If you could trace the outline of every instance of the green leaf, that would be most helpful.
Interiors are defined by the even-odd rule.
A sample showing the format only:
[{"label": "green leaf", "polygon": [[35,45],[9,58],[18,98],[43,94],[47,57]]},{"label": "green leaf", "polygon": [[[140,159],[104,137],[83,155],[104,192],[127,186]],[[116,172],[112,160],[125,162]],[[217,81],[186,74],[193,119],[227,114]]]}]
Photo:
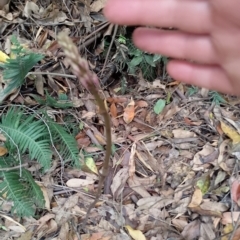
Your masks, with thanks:
[{"label": "green leaf", "polygon": [[163,110],[166,104],[166,101],[161,99],[159,99],[154,106],[154,112],[157,114],[161,113]]},{"label": "green leaf", "polygon": [[150,66],[155,67],[156,66],[154,61],[153,60],[153,55],[151,55],[145,54],[144,56],[145,60]]},{"label": "green leaf", "polygon": [[158,54],[154,54],[153,58],[153,62],[157,62],[157,61],[161,60],[162,56]]},{"label": "green leaf", "polygon": [[201,179],[197,181],[196,185],[201,191],[203,195],[207,193],[210,186],[210,177],[208,174],[206,177],[202,177]]},{"label": "green leaf", "polygon": [[60,145],[60,149],[59,151],[64,160],[64,161],[71,160],[74,164],[76,167],[80,167],[80,163],[78,153],[79,155],[78,145],[77,147],[77,142],[73,136],[66,131],[65,130],[62,126],[53,122],[49,122],[48,124],[49,124],[54,142],[59,144]]},{"label": "green leaf", "polygon": [[143,59],[143,57],[141,54],[140,56],[134,57],[129,64],[130,64],[131,67],[135,67],[141,63]]}]

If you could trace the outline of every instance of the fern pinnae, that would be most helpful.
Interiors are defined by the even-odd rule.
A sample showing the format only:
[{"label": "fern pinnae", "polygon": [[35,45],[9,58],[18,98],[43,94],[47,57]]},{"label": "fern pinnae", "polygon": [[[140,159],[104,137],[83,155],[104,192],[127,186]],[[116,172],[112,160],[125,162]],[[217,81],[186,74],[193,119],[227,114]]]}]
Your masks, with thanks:
[{"label": "fern pinnae", "polygon": [[26,178],[26,181],[29,182],[29,188],[30,186],[29,193],[29,197],[34,199],[34,202],[40,207],[44,207],[45,202],[44,198],[43,193],[39,185],[37,185],[33,178],[31,174],[28,170],[24,169],[23,170],[23,177]]},{"label": "fern pinnae", "polygon": [[19,148],[20,152],[24,153],[28,151],[31,159],[37,159],[41,164],[45,170],[50,168],[51,162],[52,153],[49,144],[49,135],[47,130],[44,124],[39,120],[35,120],[33,116],[28,117],[24,116],[22,111],[15,109],[17,108],[13,108],[8,111],[6,115],[2,116],[2,122],[0,123],[0,127],[12,138]]},{"label": "fern pinnae", "polygon": [[26,195],[27,190],[25,186],[20,181],[20,177],[18,171],[12,171],[8,172],[2,172],[4,180],[4,181],[0,183],[0,187],[1,195],[2,195],[6,194],[6,198],[13,201],[14,203],[14,207],[13,205],[12,211],[16,210],[18,215],[23,216],[33,216],[35,212],[34,205],[34,204],[31,197],[30,199],[27,194]]},{"label": "fern pinnae", "polygon": [[49,125],[53,135],[54,142],[56,142],[60,144],[61,146],[60,151],[59,149],[60,153],[65,160],[71,159],[77,167],[81,167],[80,166],[79,156],[78,158],[79,151],[77,145],[77,143],[75,139],[72,135],[65,131],[63,127],[53,122],[49,122]]}]

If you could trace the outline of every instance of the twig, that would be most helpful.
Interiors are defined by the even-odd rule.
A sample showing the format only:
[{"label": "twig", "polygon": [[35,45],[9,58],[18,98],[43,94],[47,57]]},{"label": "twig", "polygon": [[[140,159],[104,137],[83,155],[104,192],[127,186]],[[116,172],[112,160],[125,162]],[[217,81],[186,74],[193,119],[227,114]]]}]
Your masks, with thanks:
[{"label": "twig", "polygon": [[25,76],[34,75],[47,75],[56,76],[70,78],[76,79],[77,77],[75,75],[65,74],[58,73],[46,72],[39,72],[35,71],[37,72],[30,72]]},{"label": "twig", "polygon": [[30,164],[26,163],[24,164],[22,164],[17,166],[5,168],[0,168],[0,171],[9,171],[17,169],[21,169],[22,167],[26,167]]},{"label": "twig", "polygon": [[101,71],[101,78],[102,76],[104,71],[107,63],[108,59],[112,46],[115,39],[118,28],[118,25],[114,25],[114,31],[112,37],[112,41],[111,39],[110,45],[107,52],[107,55],[106,55],[103,67]]}]

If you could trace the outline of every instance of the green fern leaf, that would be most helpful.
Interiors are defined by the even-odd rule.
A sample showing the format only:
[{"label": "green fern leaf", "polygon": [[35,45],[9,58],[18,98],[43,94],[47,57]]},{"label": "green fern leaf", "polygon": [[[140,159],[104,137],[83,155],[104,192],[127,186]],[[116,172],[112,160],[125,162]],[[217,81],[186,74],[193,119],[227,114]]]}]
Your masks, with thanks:
[{"label": "green fern leaf", "polygon": [[17,214],[21,216],[33,216],[35,212],[34,204],[33,199],[28,197],[28,194],[27,194],[29,190],[25,184],[24,186],[24,182],[21,182],[20,177],[18,171],[12,171],[8,172],[2,172],[3,178],[4,176],[4,181],[0,183],[0,191],[1,195],[7,194],[6,195],[7,200],[12,200],[14,203],[14,207],[13,205],[12,211],[16,210]]},{"label": "green fern leaf", "polygon": [[73,103],[65,98],[64,99],[64,94],[60,94],[59,97],[59,99],[57,100],[50,96],[48,92],[46,90],[46,99],[42,100],[39,96],[32,94],[31,95],[39,104],[56,108],[66,109],[67,108],[73,107]]},{"label": "green fern leaf", "polygon": [[53,122],[49,122],[50,129],[51,129],[54,142],[59,144],[60,146],[60,150],[59,150],[61,155],[65,161],[71,159],[69,160],[73,161],[75,166],[80,167],[80,163],[79,158],[78,156],[79,152],[77,145],[77,143],[75,139],[72,135],[65,131],[63,127]]},{"label": "green fern leaf", "polygon": [[39,207],[43,208],[45,203],[45,202],[44,198],[43,193],[39,185],[37,185],[29,171],[25,170],[27,169],[22,169],[22,173],[23,179],[24,177],[27,183],[28,181],[29,185],[29,197],[33,199],[34,203]]},{"label": "green fern leaf", "polygon": [[[3,129],[11,138],[9,141],[13,140],[17,145],[21,153],[25,153],[28,152],[31,159],[37,159],[44,168],[45,170],[51,167],[51,158],[52,154],[49,145],[49,134],[45,125],[39,120],[34,120],[34,116],[26,117],[24,116],[22,111],[18,110],[15,108],[11,108],[7,113],[7,114],[2,116],[2,120],[0,124],[0,129]],[[6,135],[7,139],[9,137]]]}]

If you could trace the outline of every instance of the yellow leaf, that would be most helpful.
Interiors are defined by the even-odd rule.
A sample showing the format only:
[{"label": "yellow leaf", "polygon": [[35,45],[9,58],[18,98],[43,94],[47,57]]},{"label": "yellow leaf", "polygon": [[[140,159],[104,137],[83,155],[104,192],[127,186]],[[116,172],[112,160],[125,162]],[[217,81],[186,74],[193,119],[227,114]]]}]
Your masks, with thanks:
[{"label": "yellow leaf", "polygon": [[5,63],[8,58],[9,58],[4,52],[0,51],[0,62]]},{"label": "yellow leaf", "polygon": [[94,158],[88,157],[85,159],[85,167],[90,171],[85,171],[87,172],[94,173],[98,175],[98,170],[93,159]]},{"label": "yellow leaf", "polygon": [[5,147],[1,146],[0,147],[0,156],[3,156],[8,153],[8,151]]},{"label": "yellow leaf", "polygon": [[[228,224],[224,227],[223,232],[224,234],[228,234],[232,232],[233,230],[233,225],[232,224]],[[229,239],[229,235],[227,235],[223,237],[222,236],[221,240],[228,240]]]},{"label": "yellow leaf", "polygon": [[240,136],[233,128],[228,126],[228,125],[221,121],[221,127],[223,132],[231,139],[232,139],[232,143],[235,144],[240,142]]},{"label": "yellow leaf", "polygon": [[134,230],[131,226],[127,225],[125,227],[127,230],[130,236],[135,240],[146,240],[145,236],[143,234],[140,230]]}]

